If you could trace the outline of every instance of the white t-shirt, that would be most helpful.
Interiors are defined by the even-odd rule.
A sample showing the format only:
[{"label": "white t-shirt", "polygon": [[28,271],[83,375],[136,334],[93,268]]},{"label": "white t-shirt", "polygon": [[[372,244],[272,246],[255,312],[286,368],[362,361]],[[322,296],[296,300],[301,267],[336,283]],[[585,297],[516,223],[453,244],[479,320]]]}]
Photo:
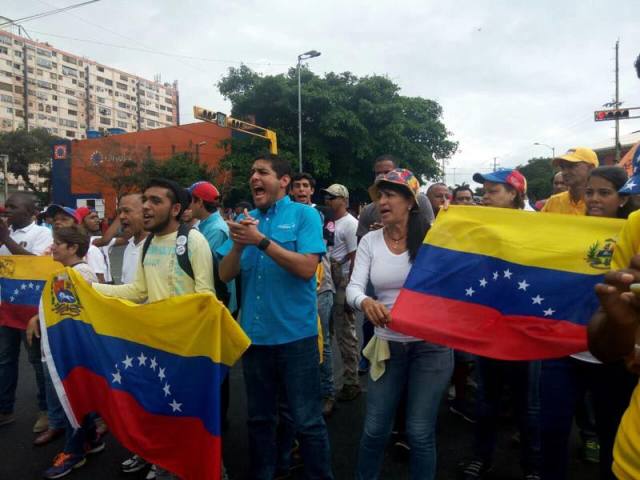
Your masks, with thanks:
[{"label": "white t-shirt", "polygon": [[334,221],[334,245],[329,250],[330,259],[334,261],[342,264],[342,271],[343,275],[349,275],[350,263],[345,261],[348,254],[356,251],[358,247],[357,236],[358,220],[350,214],[348,214]]},{"label": "white t-shirt", "polygon": [[106,261],[102,253],[99,248],[93,245],[90,245],[87,253],[85,259],[91,269],[97,274],[101,274],[105,276],[105,282],[106,280],[107,266]]},{"label": "white t-shirt", "polygon": [[123,258],[121,280],[122,285],[134,282],[138,265],[138,258],[145,240],[146,239],[141,240],[137,245],[132,236],[128,241],[128,243],[123,254]]},{"label": "white t-shirt", "polygon": [[[39,226],[34,222],[23,228],[15,230],[11,227],[9,227],[10,233],[10,237],[17,243],[34,255],[42,255],[45,250],[50,247],[53,242],[51,230],[43,226]],[[0,255],[10,255],[12,254],[6,246],[2,245],[0,248]]]},{"label": "white t-shirt", "polygon": [[[106,269],[104,273],[105,282],[108,283],[112,282],[111,266],[110,261],[110,254],[112,249],[116,242],[116,238],[112,238],[112,240],[106,245],[101,247],[97,247],[103,257]],[[103,238],[100,236],[90,236],[90,242],[93,246],[93,241],[98,238]],[[96,273],[102,273],[101,271]]]},{"label": "white t-shirt", "polygon": [[[369,280],[373,286],[377,300],[391,310],[405,282],[411,268],[408,251],[398,255],[391,252],[384,241],[383,228],[369,233],[362,238],[358,247],[352,276],[346,290],[347,302],[353,307],[361,310],[362,301],[369,297],[365,294]],[[389,328],[375,327],[375,335],[385,340],[401,342],[420,341],[420,339],[396,332]]]}]

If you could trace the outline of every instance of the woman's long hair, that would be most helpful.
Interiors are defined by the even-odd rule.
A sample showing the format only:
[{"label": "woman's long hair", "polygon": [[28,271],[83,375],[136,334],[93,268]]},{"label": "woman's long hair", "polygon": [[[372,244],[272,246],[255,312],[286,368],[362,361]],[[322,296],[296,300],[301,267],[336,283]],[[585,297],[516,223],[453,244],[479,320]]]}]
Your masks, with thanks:
[{"label": "woman's long hair", "polygon": [[[612,184],[614,190],[618,191],[626,182],[628,178],[626,171],[622,168],[617,166],[602,166],[591,170],[589,177],[590,178],[595,176],[603,179]],[[618,208],[616,217],[618,218],[627,219],[628,215],[639,208],[633,196],[628,196],[627,202],[622,206]]]},{"label": "woman's long hair", "polygon": [[[410,263],[414,262],[417,256],[419,250],[423,243],[424,238],[430,226],[418,206],[417,201],[414,201],[413,205],[409,213],[407,228],[407,237],[406,242],[409,255]],[[407,199],[413,201],[414,197],[406,187],[394,183],[384,182],[379,187],[379,191],[393,191],[398,193]]]}]

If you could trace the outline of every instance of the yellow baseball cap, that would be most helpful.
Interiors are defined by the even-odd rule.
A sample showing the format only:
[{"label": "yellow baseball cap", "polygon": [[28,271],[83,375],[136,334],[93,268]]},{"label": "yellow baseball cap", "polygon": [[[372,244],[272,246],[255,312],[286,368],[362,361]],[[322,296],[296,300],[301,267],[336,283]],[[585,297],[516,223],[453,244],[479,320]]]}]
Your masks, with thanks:
[{"label": "yellow baseball cap", "polygon": [[553,159],[553,165],[558,166],[559,161],[563,160],[576,163],[581,162],[587,163],[595,167],[599,167],[599,161],[596,153],[592,149],[584,147],[575,147],[568,150],[564,155],[557,157]]}]

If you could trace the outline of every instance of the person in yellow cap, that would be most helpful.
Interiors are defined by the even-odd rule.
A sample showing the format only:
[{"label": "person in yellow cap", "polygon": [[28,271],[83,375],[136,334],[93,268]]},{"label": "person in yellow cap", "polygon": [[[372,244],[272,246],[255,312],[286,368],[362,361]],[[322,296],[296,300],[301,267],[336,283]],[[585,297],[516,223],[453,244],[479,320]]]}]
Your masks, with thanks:
[{"label": "person in yellow cap", "polygon": [[551,196],[547,201],[542,209],[542,212],[567,214],[576,215],[586,215],[586,205],[584,199],[584,195],[590,171],[599,165],[598,157],[594,151],[588,148],[582,147],[576,147],[569,150],[562,156],[553,159],[553,165],[560,168],[564,182],[567,186],[568,190]]}]

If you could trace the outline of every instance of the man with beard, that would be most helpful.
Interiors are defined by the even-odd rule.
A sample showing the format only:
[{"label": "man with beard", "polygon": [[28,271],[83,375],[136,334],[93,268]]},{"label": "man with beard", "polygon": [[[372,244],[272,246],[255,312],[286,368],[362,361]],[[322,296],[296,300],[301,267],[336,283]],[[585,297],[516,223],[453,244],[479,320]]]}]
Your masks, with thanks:
[{"label": "man with beard", "polygon": [[290,163],[274,155],[256,157],[252,167],[249,181],[256,209],[229,223],[231,238],[219,251],[224,257],[220,264],[220,278],[227,282],[240,275],[242,284],[241,325],[253,342],[242,359],[247,394],[249,443],[251,462],[249,478],[260,480],[273,480],[276,468],[276,431],[279,399],[284,395],[300,442],[306,478],[332,479],[329,439],[322,413],[319,367],[316,282],[315,273],[321,257],[325,252],[320,216],[309,206],[292,201],[286,192],[291,180]]},{"label": "man with beard", "polygon": [[[33,218],[37,212],[34,196],[26,193],[18,192],[9,196],[5,205],[8,216],[6,225],[4,221],[0,221],[0,255],[41,255],[53,242],[51,232],[48,228],[36,225]],[[25,341],[25,334],[24,330],[7,326],[0,326],[0,426],[15,422],[15,417],[13,412],[18,378],[18,363],[20,351],[20,343]],[[27,348],[29,360],[35,371],[38,390],[38,404],[40,413],[37,421],[33,428],[34,433],[40,433],[47,430],[48,424],[46,413],[47,408],[45,395],[44,376],[42,364],[40,360],[40,344],[38,342]]]},{"label": "man with beard", "polygon": [[[93,288],[104,295],[127,299],[136,303],[153,302],[171,297],[193,293],[209,293],[214,292],[212,271],[213,267],[212,255],[207,242],[203,235],[195,229],[188,230],[188,238],[178,239],[179,220],[183,210],[189,205],[186,191],[174,182],[166,179],[154,179],[149,182],[142,197],[142,222],[144,230],[153,234],[145,255],[139,255],[135,277],[131,283],[120,285],[93,284]],[[193,278],[180,267],[177,257],[178,247],[188,245],[188,255],[193,271]],[[175,476],[157,466],[155,478],[159,480],[176,478]]]}]

